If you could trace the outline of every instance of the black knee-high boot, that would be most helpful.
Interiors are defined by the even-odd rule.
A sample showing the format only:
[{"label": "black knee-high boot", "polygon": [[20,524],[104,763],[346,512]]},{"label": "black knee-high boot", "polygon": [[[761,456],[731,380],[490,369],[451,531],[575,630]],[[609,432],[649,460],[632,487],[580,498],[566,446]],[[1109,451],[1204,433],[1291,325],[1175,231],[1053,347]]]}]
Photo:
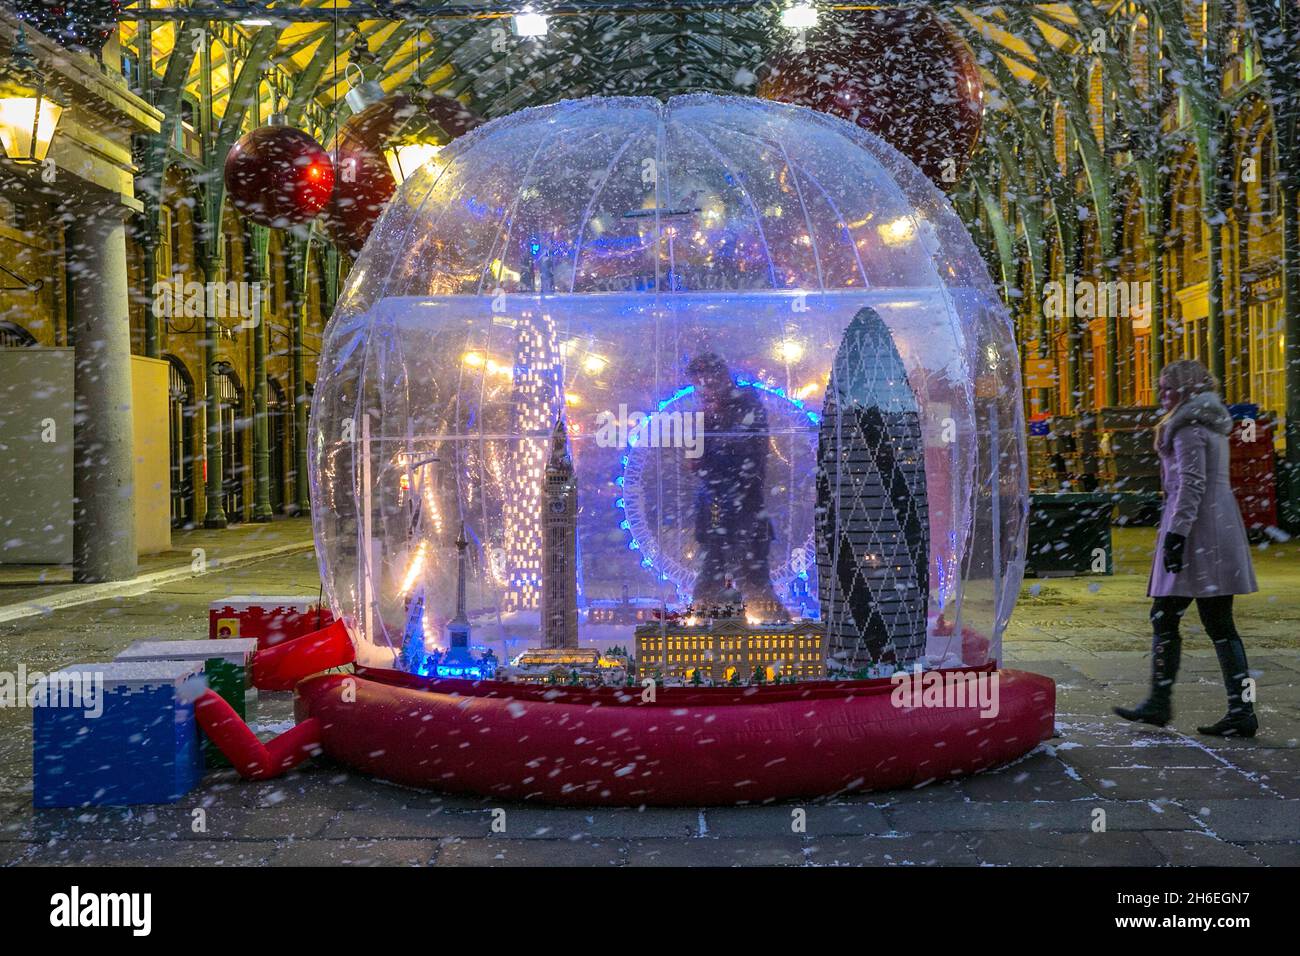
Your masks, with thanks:
[{"label": "black knee-high boot", "polygon": [[1214,724],[1198,726],[1198,732],[1205,735],[1254,737],[1258,729],[1258,721],[1251,701],[1243,699],[1244,684],[1248,677],[1248,666],[1243,643],[1234,630],[1231,636],[1213,642],[1221,669],[1228,700],[1228,710],[1226,715]]},{"label": "black knee-high boot", "polygon": [[1151,616],[1153,628],[1151,689],[1148,698],[1135,708],[1116,707],[1113,712],[1126,720],[1145,723],[1160,727],[1165,726],[1172,717],[1172,689],[1179,668],[1181,653],[1181,639],[1178,627],[1178,621],[1181,611],[1157,605]]}]

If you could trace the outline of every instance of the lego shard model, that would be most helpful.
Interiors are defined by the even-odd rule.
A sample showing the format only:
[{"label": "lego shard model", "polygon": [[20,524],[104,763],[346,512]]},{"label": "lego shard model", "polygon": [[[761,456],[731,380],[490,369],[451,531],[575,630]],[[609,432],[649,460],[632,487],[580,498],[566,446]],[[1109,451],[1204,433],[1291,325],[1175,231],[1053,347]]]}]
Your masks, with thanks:
[{"label": "lego shard model", "polygon": [[873,309],[865,307],[857,312],[842,337],[833,363],[819,432],[816,516],[816,535],[820,601],[830,657],[851,671],[881,662],[907,666],[925,652],[928,587],[929,541],[924,454],[918,403],[888,328]]},{"label": "lego shard model", "polygon": [[539,607],[541,592],[542,485],[537,478],[547,463],[548,443],[543,436],[562,400],[562,361],[557,344],[554,324],[547,314],[520,320],[517,328],[512,383],[512,433],[514,437],[511,459],[510,494],[504,501],[504,543],[507,583],[503,609],[508,611],[529,610]]}]

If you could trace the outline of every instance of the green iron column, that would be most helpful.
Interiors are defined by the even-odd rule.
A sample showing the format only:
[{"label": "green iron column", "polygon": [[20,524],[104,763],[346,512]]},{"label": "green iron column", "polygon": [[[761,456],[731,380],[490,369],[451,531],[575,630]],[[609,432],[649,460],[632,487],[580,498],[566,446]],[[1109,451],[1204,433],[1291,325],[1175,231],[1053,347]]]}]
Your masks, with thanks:
[{"label": "green iron column", "polygon": [[[308,298],[306,293],[312,245],[309,241],[294,243],[292,292],[291,341],[294,396],[293,405],[293,436],[295,487],[294,492],[295,509],[298,514],[307,515],[310,511],[310,493],[308,477],[308,453],[307,444],[309,401],[306,389],[304,343]],[[322,277],[318,275],[322,290],[322,313],[324,313],[324,286]]]},{"label": "green iron column", "polygon": [[1279,524],[1290,533],[1300,532],[1300,151],[1296,140],[1300,106],[1300,57],[1297,53],[1296,11],[1288,3],[1276,4],[1268,0],[1246,0],[1257,36],[1280,36],[1280,43],[1263,45],[1262,53],[1272,110],[1277,147],[1283,242],[1281,258],[1285,361],[1285,448],[1278,478]]},{"label": "green iron column", "polygon": [[[223,505],[223,462],[221,405],[217,381],[218,377],[216,369],[218,340],[220,332],[217,317],[213,314],[214,310],[205,309],[203,321],[202,354],[205,382],[205,409],[206,417],[204,465],[206,471],[205,486],[206,506],[203,524],[205,528],[216,529],[224,528],[229,524]],[[204,266],[205,280],[217,282],[221,269],[220,257],[213,252],[214,243],[209,241]]]},{"label": "green iron column", "polygon": [[[1158,402],[1158,382],[1165,363],[1165,333],[1163,238],[1164,231],[1161,225],[1162,213],[1157,211],[1148,227],[1146,237],[1147,253],[1150,265],[1151,291],[1149,299],[1151,315],[1150,359],[1152,401]],[[1164,205],[1159,199],[1155,202]]]},{"label": "green iron column", "polygon": [[[145,210],[137,220],[139,228],[139,240],[143,253],[143,288],[148,298],[144,320],[144,350],[147,357],[159,358],[161,354],[158,317],[154,311],[154,286],[157,280],[156,250],[157,246],[158,206],[161,201],[162,185],[161,177],[141,190],[142,181],[146,176],[136,178],[136,193],[144,202]],[[154,106],[152,59],[152,22],[146,19],[138,23],[138,41],[140,94],[147,103]],[[145,154],[141,167],[146,172],[149,167],[149,154],[158,148],[151,135],[145,139],[143,147]],[[146,11],[150,8],[150,0],[140,0],[139,9]]]},{"label": "green iron column", "polygon": [[[206,427],[205,432],[206,503],[204,526],[210,529],[225,528],[229,523],[223,504],[223,480],[222,413],[216,365],[220,326],[214,309],[204,308],[202,349],[205,383]],[[204,279],[208,282],[219,281],[222,271],[222,247],[220,235],[222,192],[218,182],[205,183],[201,202],[194,207],[203,211],[202,221],[198,223],[204,267]],[[210,146],[213,131],[212,102],[212,68],[209,42],[204,32],[202,47],[199,52],[202,99],[200,114],[206,153]]]},{"label": "green iron column", "polygon": [[1204,50],[1205,80],[1215,92],[1212,102],[1215,108],[1208,118],[1211,138],[1206,167],[1202,172],[1204,214],[1209,225],[1209,242],[1207,262],[1207,345],[1210,369],[1218,381],[1225,399],[1228,394],[1226,359],[1226,335],[1224,325],[1223,239],[1226,201],[1225,178],[1221,167],[1225,143],[1225,113],[1220,105],[1222,77],[1222,63],[1220,53],[1222,13],[1219,3],[1207,3],[1207,25]]},{"label": "green iron column", "polygon": [[1279,520],[1285,529],[1293,533],[1300,531],[1300,191],[1294,178],[1289,173],[1280,190],[1283,223],[1284,249],[1282,260],[1284,325],[1285,329],[1285,450],[1279,490]]},{"label": "green iron column", "polygon": [[[1158,44],[1149,41],[1147,52],[1147,75],[1151,84],[1151,111],[1153,115],[1149,128],[1148,156],[1151,162],[1146,184],[1146,241],[1150,270],[1151,292],[1148,300],[1151,313],[1150,358],[1152,403],[1158,404],[1158,382],[1165,363],[1165,281],[1163,251],[1163,240],[1167,227],[1167,211],[1170,201],[1168,194],[1171,179],[1163,169],[1167,152],[1160,119],[1164,114],[1166,100],[1161,72],[1161,52]],[[1153,21],[1148,19],[1149,30],[1154,30]]]},{"label": "green iron column", "polygon": [[[1222,216],[1217,199],[1207,205],[1203,204],[1203,214],[1209,223],[1209,242],[1207,260],[1207,349],[1208,367],[1226,393],[1226,358],[1223,322],[1222,229],[1220,222]],[[1217,184],[1218,176],[1212,174],[1212,183]]]},{"label": "green iron column", "polygon": [[[157,279],[157,265],[156,260],[157,238],[155,230],[150,224],[157,220],[147,212],[142,217],[144,226],[139,233],[140,244],[142,251],[142,286],[145,293],[146,303],[144,318],[144,354],[150,358],[159,358],[161,354],[159,327],[159,318],[155,311],[157,300],[154,290]],[[146,199],[146,209],[151,202]]]},{"label": "green iron column", "polygon": [[269,230],[265,227],[254,225],[249,228],[252,251],[252,264],[251,277],[261,291],[252,298],[257,304],[249,333],[252,339],[253,389],[253,474],[254,496],[252,520],[259,523],[271,522],[274,514],[270,501],[270,466],[269,427],[267,411],[266,338],[265,307],[267,280],[272,273],[269,267]]},{"label": "green iron column", "polygon": [[1286,42],[1275,55],[1283,58],[1277,69],[1271,69],[1269,80],[1274,92],[1275,128],[1281,172],[1280,192],[1284,242],[1282,256],[1286,401],[1285,406],[1285,450],[1279,485],[1279,521],[1288,532],[1300,532],[1300,151],[1297,147],[1296,138],[1300,107],[1300,56],[1296,50],[1295,13],[1283,3],[1278,11],[1279,25]]}]

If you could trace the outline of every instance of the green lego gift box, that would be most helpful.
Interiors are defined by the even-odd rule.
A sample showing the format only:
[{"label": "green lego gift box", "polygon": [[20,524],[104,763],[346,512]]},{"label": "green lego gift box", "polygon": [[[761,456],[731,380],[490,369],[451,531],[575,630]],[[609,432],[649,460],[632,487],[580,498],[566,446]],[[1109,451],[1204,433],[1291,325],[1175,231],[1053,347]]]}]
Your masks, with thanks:
[{"label": "green lego gift box", "polygon": [[[253,638],[233,638],[233,639],[162,641],[143,641],[134,643],[116,657],[116,661],[202,661],[208,686],[227,702],[246,722],[249,718],[248,700],[255,700],[256,691],[251,688],[250,669],[252,657],[257,648],[257,640]],[[216,748],[204,738],[204,750],[208,767],[224,767],[230,765]]]}]

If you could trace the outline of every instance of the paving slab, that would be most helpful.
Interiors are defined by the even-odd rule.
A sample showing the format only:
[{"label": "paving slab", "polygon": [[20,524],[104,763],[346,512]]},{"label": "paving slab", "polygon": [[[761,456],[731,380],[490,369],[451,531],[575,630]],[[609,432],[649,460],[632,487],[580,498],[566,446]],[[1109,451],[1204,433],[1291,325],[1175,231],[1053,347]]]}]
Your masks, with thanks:
[{"label": "paving slab", "polygon": [[626,846],[626,860],[628,865],[636,867],[717,867],[752,866],[802,866],[808,862],[809,844],[796,836],[783,837],[747,838],[714,838],[633,840]]},{"label": "paving slab", "polygon": [[1064,764],[1058,763],[1052,769],[1022,770],[1017,767],[985,772],[962,781],[962,790],[974,801],[1064,801],[1098,797],[1098,791],[1083,781],[1071,776]]},{"label": "paving slab", "polygon": [[1241,844],[1243,850],[1259,861],[1262,865],[1273,866],[1300,867],[1300,842],[1258,843],[1246,843]]},{"label": "paving slab", "polygon": [[491,818],[486,812],[444,811],[437,809],[394,807],[382,807],[338,811],[330,820],[321,835],[326,839],[436,839],[446,837],[487,837],[491,832]]},{"label": "paving slab", "polygon": [[1220,798],[1266,797],[1270,795],[1262,782],[1233,769],[1214,769],[1206,768],[1172,769],[1162,767],[1122,768],[1086,768],[1080,772],[1084,781],[1107,799],[1122,800],[1144,800],[1161,797],[1189,801]]},{"label": "paving slab", "polygon": [[1097,770],[1111,768],[1159,767],[1169,769],[1180,768],[1223,769],[1226,765],[1211,752],[1190,742],[1184,743],[1172,741],[1143,747],[1106,745],[1082,746],[1059,749],[1056,754],[1062,762],[1080,770]]},{"label": "paving slab", "polygon": [[240,806],[204,807],[199,805],[200,796],[195,796],[194,805],[173,805],[154,807],[71,810],[42,809],[30,812],[0,826],[0,840],[74,842],[136,840],[145,841],[276,840],[296,837],[303,838],[320,834],[337,812],[328,808],[288,804],[258,808]]},{"label": "paving slab", "polygon": [[963,803],[968,800],[960,780],[932,782],[923,786],[900,790],[882,791],[850,797],[844,801],[879,807],[902,804]]},{"label": "paving slab", "polygon": [[35,844],[14,842],[0,843],[0,867],[17,865],[28,857],[35,848]]},{"label": "paving slab", "polygon": [[1217,799],[1182,803],[1186,810],[1194,815],[1204,828],[1215,833],[1220,839],[1235,843],[1300,841],[1300,801],[1262,798],[1256,799],[1221,800]]},{"label": "paving slab", "polygon": [[887,808],[885,814],[898,832],[961,831],[980,832],[1002,830],[1021,834],[1039,830],[1067,832],[1089,832],[1093,824],[1093,812],[1098,808],[1105,809],[1108,830],[1191,829],[1197,825],[1174,805],[1156,809],[1145,803],[1098,800],[1081,800],[1065,802],[997,802],[969,803],[964,805],[902,806]]},{"label": "paving slab", "polygon": [[622,841],[583,842],[562,840],[453,839],[442,843],[435,860],[437,866],[479,866],[562,867],[571,866],[590,867],[623,865],[626,858],[626,843]]},{"label": "paving slab", "polygon": [[1218,839],[1205,833],[1193,831],[1144,831],[1142,836],[1156,848],[1166,864],[1173,866],[1258,866],[1259,862],[1240,846]]},{"label": "paving slab", "polygon": [[982,863],[1001,866],[1156,866],[1164,862],[1161,854],[1141,833],[1110,830],[1104,833],[1057,832],[1045,830],[1037,830],[1030,833],[995,831],[973,835],[971,849]]},{"label": "paving slab", "polygon": [[976,866],[981,862],[969,846],[973,839],[968,833],[910,833],[891,837],[851,836],[828,836],[815,839],[805,853],[809,864],[821,866]]},{"label": "paving slab", "polygon": [[760,807],[707,809],[703,813],[707,836],[722,838],[730,837],[775,838],[795,833],[794,826],[802,824],[808,837],[828,835],[889,833],[892,828],[884,813],[878,808],[867,805],[813,805],[787,805]]},{"label": "paving slab", "polygon": [[163,866],[186,867],[231,866],[262,866],[268,863],[277,849],[273,842],[208,842],[204,843],[142,840],[115,840],[111,841],[57,841],[47,845],[33,845],[31,853],[22,865],[34,866],[117,867]]},{"label": "paving slab", "polygon": [[437,840],[300,840],[278,848],[270,860],[270,866],[299,867],[329,867],[350,866],[367,867],[390,866],[426,866],[431,864],[440,847]]}]

